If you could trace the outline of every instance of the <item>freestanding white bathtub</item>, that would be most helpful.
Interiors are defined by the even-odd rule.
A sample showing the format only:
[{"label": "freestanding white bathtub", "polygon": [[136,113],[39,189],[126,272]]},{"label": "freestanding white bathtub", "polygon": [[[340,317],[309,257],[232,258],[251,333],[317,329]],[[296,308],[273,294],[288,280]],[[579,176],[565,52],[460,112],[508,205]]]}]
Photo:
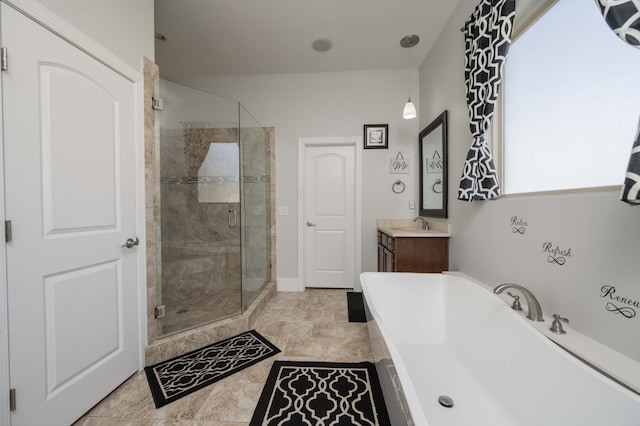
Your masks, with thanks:
[{"label": "freestanding white bathtub", "polygon": [[[511,426],[640,426],[640,396],[616,383],[563,350],[530,325],[530,321],[514,311],[501,299],[484,286],[462,276],[442,274],[362,273],[361,278],[371,343],[386,402],[394,425],[460,426],[464,425]],[[448,409],[438,402],[441,395],[450,396],[454,405]]]}]

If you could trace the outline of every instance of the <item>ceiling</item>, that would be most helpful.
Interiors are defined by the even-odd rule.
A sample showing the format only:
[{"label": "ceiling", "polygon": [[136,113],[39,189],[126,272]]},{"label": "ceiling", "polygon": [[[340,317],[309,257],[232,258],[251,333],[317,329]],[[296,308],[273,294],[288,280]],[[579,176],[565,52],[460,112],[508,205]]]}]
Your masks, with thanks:
[{"label": "ceiling", "polygon": [[[410,55],[412,68],[419,67],[461,0],[181,0],[155,0],[155,30],[166,36],[166,41],[156,41],[155,57],[163,77],[329,72],[408,68]],[[315,52],[310,45],[318,38],[330,38],[334,47],[326,52]],[[420,37],[420,43],[409,50],[400,46],[401,37],[414,33]]]}]

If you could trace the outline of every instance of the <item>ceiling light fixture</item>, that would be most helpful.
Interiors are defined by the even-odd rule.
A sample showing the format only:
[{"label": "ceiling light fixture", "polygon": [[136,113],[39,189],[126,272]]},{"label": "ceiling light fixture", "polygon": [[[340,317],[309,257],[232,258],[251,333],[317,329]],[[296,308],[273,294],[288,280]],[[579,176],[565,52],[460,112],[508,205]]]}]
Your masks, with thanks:
[{"label": "ceiling light fixture", "polygon": [[403,114],[403,119],[411,119],[416,117],[417,113],[416,108],[410,97],[411,89],[411,55],[410,51],[411,47],[417,45],[420,39],[418,35],[407,35],[401,39],[400,44],[403,48],[408,48],[409,52],[409,97],[407,102],[404,107]]},{"label": "ceiling light fixture", "polygon": [[319,52],[325,52],[331,49],[333,44],[333,43],[330,39],[326,38],[322,38],[320,39],[314,40],[311,45],[313,49]]}]

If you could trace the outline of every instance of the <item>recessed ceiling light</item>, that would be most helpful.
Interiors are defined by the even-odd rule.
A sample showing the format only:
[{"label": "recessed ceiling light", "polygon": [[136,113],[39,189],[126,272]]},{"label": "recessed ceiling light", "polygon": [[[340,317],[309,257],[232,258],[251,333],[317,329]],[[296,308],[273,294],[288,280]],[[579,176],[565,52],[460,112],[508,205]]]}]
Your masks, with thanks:
[{"label": "recessed ceiling light", "polygon": [[320,52],[325,52],[331,49],[333,44],[333,43],[330,39],[326,38],[323,38],[315,40],[312,43],[312,48],[317,51]]},{"label": "recessed ceiling light", "polygon": [[155,40],[162,41],[166,41],[166,39],[165,35],[159,32],[155,32],[154,35]]},{"label": "recessed ceiling light", "polygon": [[400,45],[405,48],[409,48],[413,47],[419,43],[420,39],[420,37],[416,35],[408,35],[404,37],[400,40]]}]

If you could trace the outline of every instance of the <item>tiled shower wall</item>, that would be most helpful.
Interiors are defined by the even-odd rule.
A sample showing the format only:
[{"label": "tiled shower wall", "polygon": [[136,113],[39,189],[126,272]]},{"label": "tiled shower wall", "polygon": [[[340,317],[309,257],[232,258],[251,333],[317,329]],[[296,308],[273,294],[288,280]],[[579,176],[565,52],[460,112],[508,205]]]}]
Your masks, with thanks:
[{"label": "tiled shower wall", "polygon": [[151,345],[156,339],[156,331],[155,308],[158,294],[162,293],[162,284],[160,278],[160,190],[159,183],[159,122],[156,118],[157,112],[152,109],[152,97],[159,97],[159,67],[145,56],[144,61],[144,120],[145,130],[144,134],[145,144],[145,181],[146,255],[147,319],[147,342]]}]

